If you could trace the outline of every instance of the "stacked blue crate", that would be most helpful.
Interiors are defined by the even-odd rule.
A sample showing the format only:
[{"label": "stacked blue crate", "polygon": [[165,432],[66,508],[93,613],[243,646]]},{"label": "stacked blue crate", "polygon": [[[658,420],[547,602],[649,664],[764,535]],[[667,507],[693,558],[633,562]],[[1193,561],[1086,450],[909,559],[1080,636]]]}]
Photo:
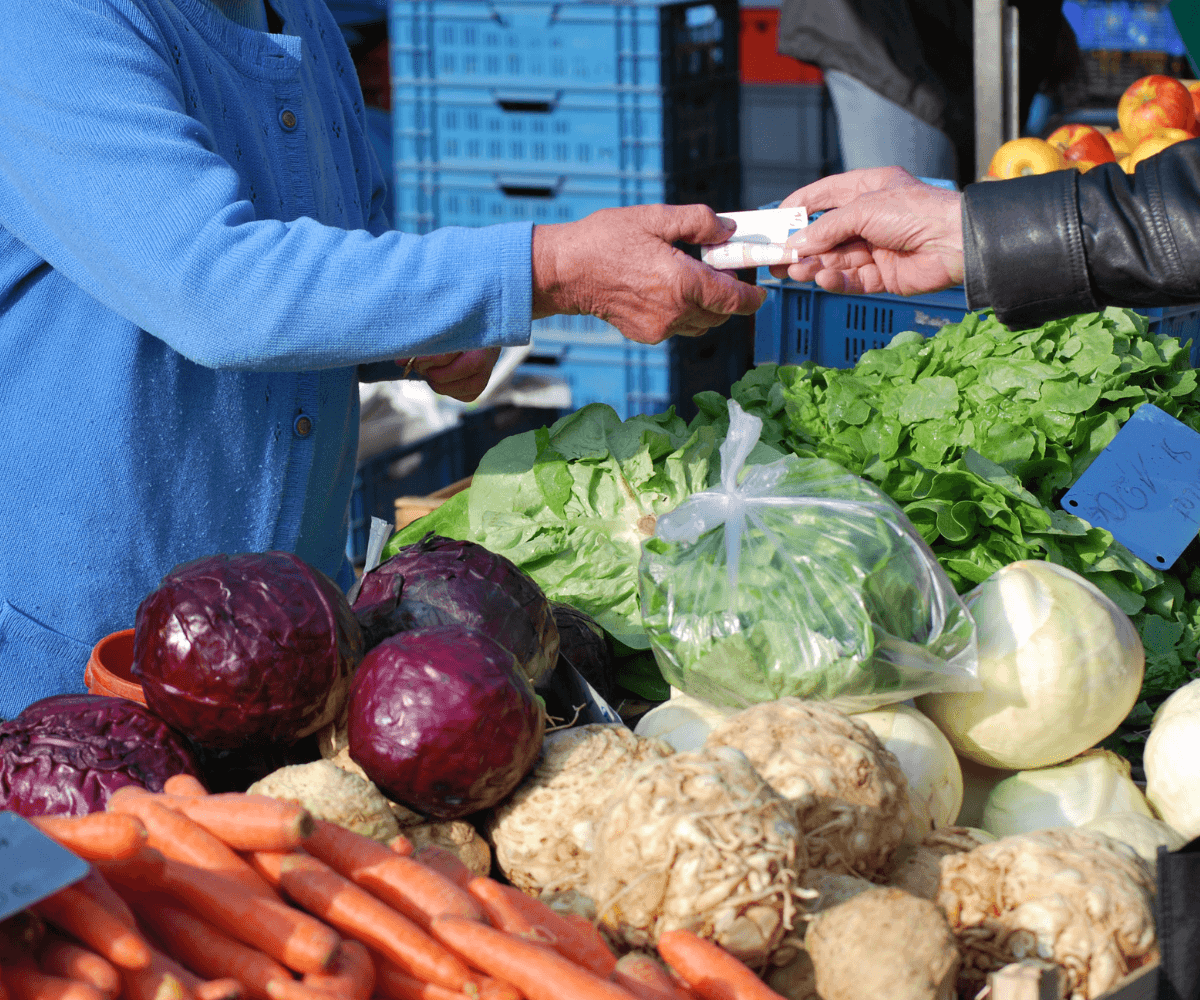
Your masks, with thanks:
[{"label": "stacked blue crate", "polygon": [[394,155],[398,229],[421,233],[446,224],[480,225],[517,219],[560,221],[580,218],[597,208],[641,203],[698,201],[735,206],[740,185],[737,112],[737,4],[731,0],[545,3],[540,0],[391,0],[389,24],[393,85]]},{"label": "stacked blue crate", "polygon": [[[738,206],[740,191],[738,115],[738,3],[734,0],[583,0],[555,3],[544,0],[391,0],[388,22],[391,52],[396,224],[402,231],[424,233],[445,225],[479,226],[511,221],[552,223],[576,220],[601,208],[650,203],[706,203],[720,210]],[[573,406],[606,401],[623,416],[662,410],[696,382],[678,370],[686,352],[674,345],[638,345],[625,340],[614,327],[591,317],[555,317],[535,322],[529,370],[553,373],[571,385]],[[723,371],[720,358],[709,362],[712,372]]]},{"label": "stacked blue crate", "polygon": [[1069,120],[1117,127],[1114,105],[1128,86],[1142,76],[1154,74],[1188,78],[1192,72],[1184,44],[1176,26],[1168,3],[1151,0],[1064,0],[1062,11],[1075,33],[1082,56],[1082,71],[1087,99],[1085,108],[1070,110]]},{"label": "stacked blue crate", "polygon": [[1086,51],[1102,50],[1121,51],[1158,51],[1173,56],[1185,56],[1186,49],[1176,27],[1167,3],[1133,2],[1126,0],[1064,0],[1062,7],[1064,16],[1072,26],[1080,49]]}]

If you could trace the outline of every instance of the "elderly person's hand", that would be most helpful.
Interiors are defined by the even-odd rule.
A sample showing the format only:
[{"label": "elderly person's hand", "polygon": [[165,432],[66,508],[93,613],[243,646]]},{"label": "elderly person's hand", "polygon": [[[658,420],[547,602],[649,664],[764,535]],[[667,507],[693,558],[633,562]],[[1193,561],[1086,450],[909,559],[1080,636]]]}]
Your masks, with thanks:
[{"label": "elderly person's hand", "polygon": [[673,335],[697,336],[726,321],[733,314],[753,314],[762,303],[766,292],[711,268],[671,245],[678,241],[699,244],[723,243],[734,229],[706,206],[645,205],[600,210],[576,222],[533,227],[533,319],[556,314],[591,314],[611,323],[632,341],[654,345]]},{"label": "elderly person's hand", "polygon": [[476,399],[486,386],[500,352],[500,348],[487,348],[463,352],[457,352],[413,358],[405,364],[411,364],[411,369],[428,383],[435,392],[466,402]]},{"label": "elderly person's hand", "polygon": [[858,170],[827,177],[792,193],[782,203],[783,207],[804,206],[810,213],[827,209],[824,215],[790,237],[787,243],[806,256],[799,263],[771,268],[773,276],[815,282],[826,291],[856,293],[887,292],[904,295],[934,291],[963,283],[964,272],[961,194],[924,184],[899,167]]}]

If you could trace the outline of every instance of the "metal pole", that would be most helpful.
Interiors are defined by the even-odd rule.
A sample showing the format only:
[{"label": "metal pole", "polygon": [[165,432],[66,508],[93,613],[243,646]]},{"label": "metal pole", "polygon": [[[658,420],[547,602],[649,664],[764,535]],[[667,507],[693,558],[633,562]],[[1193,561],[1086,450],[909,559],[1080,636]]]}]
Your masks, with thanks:
[{"label": "metal pole", "polygon": [[975,107],[976,177],[985,176],[992,157],[1003,141],[1004,106],[1003,101],[1003,0],[973,0],[974,42],[973,53],[975,74],[974,103]]},{"label": "metal pole", "polygon": [[1020,118],[1019,61],[1019,10],[1014,6],[1006,6],[1004,13],[1005,83],[1005,141],[1019,138],[1022,125]]}]

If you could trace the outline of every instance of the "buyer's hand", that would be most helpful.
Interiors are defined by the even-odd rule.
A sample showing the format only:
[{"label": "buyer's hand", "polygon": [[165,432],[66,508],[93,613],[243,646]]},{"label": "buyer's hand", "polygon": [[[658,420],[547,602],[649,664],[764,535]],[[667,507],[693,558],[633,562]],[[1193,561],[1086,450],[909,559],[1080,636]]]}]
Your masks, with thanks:
[{"label": "buyer's hand", "polygon": [[500,352],[500,348],[488,348],[464,352],[456,352],[410,359],[412,370],[426,381],[436,393],[466,402],[475,400],[486,386]]},{"label": "buyer's hand", "polygon": [[854,293],[887,292],[904,295],[935,291],[962,283],[964,274],[961,195],[922,183],[900,167],[859,170],[827,177],[792,193],[782,203],[782,207],[804,206],[810,213],[828,209],[824,215],[790,237],[788,243],[806,256],[799,263],[771,268],[772,275],[813,282],[828,291]]},{"label": "buyer's hand", "polygon": [[630,340],[654,345],[673,335],[698,336],[736,314],[748,315],[759,309],[766,292],[737,280],[732,274],[714,270],[671,245],[677,241],[699,244],[722,243],[734,229],[705,206],[646,205],[600,210],[576,222],[533,227],[533,319],[556,314],[590,314],[615,325]]}]

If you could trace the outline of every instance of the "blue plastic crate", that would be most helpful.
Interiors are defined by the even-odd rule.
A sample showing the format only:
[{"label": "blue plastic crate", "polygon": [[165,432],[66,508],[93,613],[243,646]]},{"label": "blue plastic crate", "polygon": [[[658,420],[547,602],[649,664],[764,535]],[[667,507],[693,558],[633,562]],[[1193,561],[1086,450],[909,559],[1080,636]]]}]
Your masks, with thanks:
[{"label": "blue plastic crate", "polygon": [[623,420],[637,414],[663,413],[672,403],[669,351],[658,348],[645,349],[642,345],[633,345],[637,350],[616,351],[593,348],[567,348],[555,354],[535,354],[517,371],[534,375],[551,375],[564,381],[570,389],[573,410],[595,402],[609,404]]},{"label": "blue plastic crate", "polygon": [[1136,310],[1150,320],[1150,328],[1153,332],[1174,337],[1184,343],[1191,342],[1190,359],[1192,367],[1200,369],[1200,306],[1180,306],[1174,307],[1143,308]]},{"label": "blue plastic crate", "polygon": [[616,328],[591,316],[557,316],[533,322],[531,335],[532,353],[523,371],[530,374],[552,375],[567,382],[572,392],[572,406],[576,409],[593,402],[603,402],[613,407],[623,419],[639,413],[659,413],[672,404],[685,420],[697,412],[691,398],[701,391],[715,391],[727,396],[731,387],[753,363],[749,342],[749,323],[745,317],[732,317],[728,322],[698,338],[676,337],[655,346],[629,342]]},{"label": "blue plastic crate", "polygon": [[767,298],[755,317],[755,364],[771,361],[792,365],[811,360],[824,367],[851,368],[866,350],[884,347],[896,334],[910,329],[933,335],[944,325],[960,320],[966,312],[965,293],[960,289],[910,297],[883,294],[871,295],[849,295],[828,293],[813,284],[773,278],[765,268],[760,270],[757,284],[768,289]]},{"label": "blue plastic crate", "polygon": [[566,86],[574,88],[659,88],[738,71],[739,4],[734,0],[648,0],[605,2],[549,2],[545,0],[390,0],[389,23],[392,75],[399,81],[434,81],[511,89]]},{"label": "blue plastic crate", "polygon": [[395,225],[401,232],[426,233],[443,226],[479,226],[515,221],[554,223],[576,220],[602,208],[651,203],[679,203],[698,202],[714,205],[735,203],[740,184],[740,168],[736,160],[679,174],[622,173],[609,176],[581,175],[572,173],[469,170],[435,167],[424,169],[397,168],[395,190]]},{"label": "blue plastic crate", "polygon": [[565,171],[575,175],[632,172],[669,173],[739,157],[737,78],[727,74],[719,78],[677,87],[668,92],[613,89],[467,87],[431,81],[392,81],[395,160],[398,169],[433,165],[473,169]]},{"label": "blue plastic crate", "polygon": [[1170,56],[1185,56],[1186,49],[1176,27],[1167,3],[1133,2],[1126,0],[1066,0],[1062,5],[1063,13],[1074,30],[1079,48],[1088,51],[1162,52]]},{"label": "blue plastic crate", "polygon": [[[768,289],[767,298],[755,317],[754,363],[799,364],[810,360],[824,367],[851,368],[865,351],[885,347],[897,333],[913,330],[931,336],[947,324],[960,321],[967,312],[965,293],[961,287],[930,294],[907,297],[887,294],[854,295],[825,292],[814,284],[772,278],[766,269],[760,269],[758,283]],[[1192,342],[1191,359],[1193,367],[1200,367],[1200,305],[1137,309],[1150,320],[1150,330]]]},{"label": "blue plastic crate", "polygon": [[566,174],[471,171],[443,168],[420,170],[397,168],[396,199],[396,227],[404,232],[425,233],[444,226],[479,226],[516,221],[554,223],[576,220],[605,207],[663,201],[666,190],[666,178],[660,175],[621,175],[616,178],[580,177]]},{"label": "blue plastic crate", "polygon": [[424,496],[463,478],[473,470],[467,469],[467,451],[463,427],[458,425],[413,442],[392,448],[362,464],[356,472],[352,487],[347,555],[354,564],[363,564],[372,516],[395,522],[395,499],[401,496]]}]

